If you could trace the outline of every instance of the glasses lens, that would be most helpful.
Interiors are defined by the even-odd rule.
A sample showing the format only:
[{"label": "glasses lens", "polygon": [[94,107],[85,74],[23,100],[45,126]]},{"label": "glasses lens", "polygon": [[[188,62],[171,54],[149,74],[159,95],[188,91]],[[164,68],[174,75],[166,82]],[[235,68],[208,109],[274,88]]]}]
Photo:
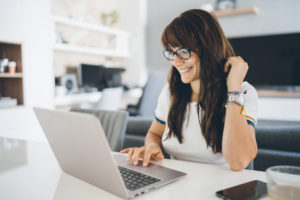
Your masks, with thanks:
[{"label": "glasses lens", "polygon": [[172,52],[168,50],[164,50],[163,53],[166,58],[171,61],[174,60],[174,56]]},{"label": "glasses lens", "polygon": [[190,50],[186,48],[182,48],[184,49],[180,49],[177,51],[177,55],[182,59],[186,60],[190,58],[191,54],[190,55]]}]

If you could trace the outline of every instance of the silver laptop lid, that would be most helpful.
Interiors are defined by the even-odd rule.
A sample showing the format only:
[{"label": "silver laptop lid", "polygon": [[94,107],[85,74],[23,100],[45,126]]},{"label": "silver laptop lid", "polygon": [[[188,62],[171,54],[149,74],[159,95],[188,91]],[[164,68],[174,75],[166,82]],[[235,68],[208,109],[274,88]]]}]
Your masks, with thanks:
[{"label": "silver laptop lid", "polygon": [[89,183],[123,198],[128,198],[128,194],[112,156],[109,145],[106,139],[101,125],[95,116],[86,114],[51,110],[40,108],[34,108],[34,111],[53,151],[59,164],[63,171]]}]

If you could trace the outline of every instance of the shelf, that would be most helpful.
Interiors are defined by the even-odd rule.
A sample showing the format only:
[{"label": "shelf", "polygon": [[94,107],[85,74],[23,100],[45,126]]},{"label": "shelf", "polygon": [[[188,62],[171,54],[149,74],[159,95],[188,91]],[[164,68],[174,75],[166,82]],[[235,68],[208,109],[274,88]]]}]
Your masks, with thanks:
[{"label": "shelf", "polygon": [[259,12],[258,8],[254,6],[255,7],[245,8],[241,8],[225,10],[215,11],[211,12],[217,17],[221,17],[234,16],[238,15],[253,14],[257,14]]},{"label": "shelf", "polygon": [[54,22],[58,23],[75,27],[79,28],[86,29],[94,31],[116,35],[130,36],[129,35],[129,33],[125,31],[120,30],[101,25],[91,24],[92,23],[81,22],[66,18],[55,16],[53,16],[53,18]]},{"label": "shelf", "polygon": [[90,54],[106,56],[112,56],[124,58],[129,57],[129,53],[124,53],[113,50],[109,50],[101,48],[91,47],[78,46],[74,45],[66,44],[54,44],[53,47],[54,50],[69,52],[78,53]]},{"label": "shelf", "polygon": [[22,78],[23,76],[23,74],[21,73],[0,73],[0,78]]},{"label": "shelf", "polygon": [[257,90],[258,96],[261,97],[270,97],[287,98],[300,98],[300,91],[283,91],[267,90]]},{"label": "shelf", "polygon": [[19,44],[15,42],[7,41],[1,41],[0,44],[0,59],[5,58],[6,58],[10,61],[15,61],[17,66],[16,68],[16,72],[14,73],[0,73],[0,96],[5,97],[10,97],[14,99],[17,99],[17,104],[19,105],[23,105],[24,103],[23,84],[23,80],[22,53],[22,44]]}]

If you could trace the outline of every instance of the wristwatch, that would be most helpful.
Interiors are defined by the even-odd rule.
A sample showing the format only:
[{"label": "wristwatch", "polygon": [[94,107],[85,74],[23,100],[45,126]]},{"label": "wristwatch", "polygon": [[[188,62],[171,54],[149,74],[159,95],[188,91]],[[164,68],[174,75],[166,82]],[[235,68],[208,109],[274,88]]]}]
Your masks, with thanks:
[{"label": "wristwatch", "polygon": [[241,106],[244,106],[245,104],[245,96],[244,94],[240,92],[241,93],[233,94],[228,95],[227,103],[228,102],[230,102],[235,103]]}]

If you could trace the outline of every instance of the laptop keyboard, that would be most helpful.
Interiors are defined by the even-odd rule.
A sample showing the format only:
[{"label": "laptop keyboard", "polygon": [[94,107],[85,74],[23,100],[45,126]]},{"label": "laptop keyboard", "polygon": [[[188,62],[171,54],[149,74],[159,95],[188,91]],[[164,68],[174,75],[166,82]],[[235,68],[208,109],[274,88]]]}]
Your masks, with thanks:
[{"label": "laptop keyboard", "polygon": [[133,191],[146,186],[154,183],[160,181],[160,179],[155,178],[138,172],[119,166],[118,167],[125,184],[126,188]]}]

